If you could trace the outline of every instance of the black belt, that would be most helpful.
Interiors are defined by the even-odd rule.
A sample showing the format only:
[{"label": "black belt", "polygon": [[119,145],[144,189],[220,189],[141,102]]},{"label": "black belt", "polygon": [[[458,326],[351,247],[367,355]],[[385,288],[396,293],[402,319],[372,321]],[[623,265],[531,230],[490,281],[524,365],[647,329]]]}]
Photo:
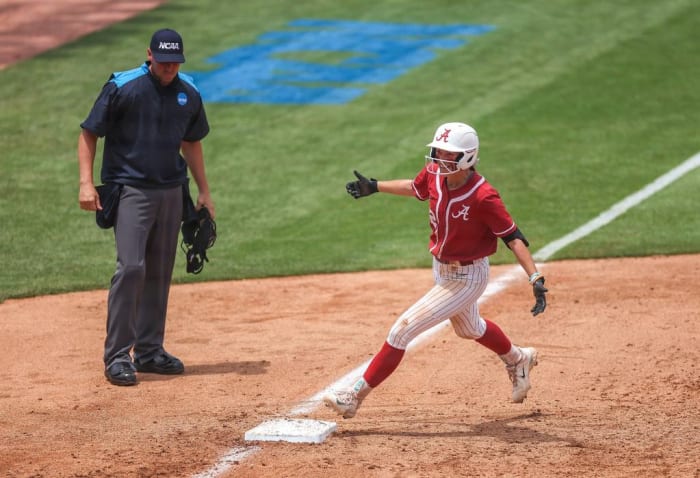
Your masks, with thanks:
[{"label": "black belt", "polygon": [[474,264],[474,260],[464,261],[456,261],[458,260],[450,261],[446,261],[436,258],[437,261],[442,264],[449,265],[458,265],[463,266],[472,265]]}]

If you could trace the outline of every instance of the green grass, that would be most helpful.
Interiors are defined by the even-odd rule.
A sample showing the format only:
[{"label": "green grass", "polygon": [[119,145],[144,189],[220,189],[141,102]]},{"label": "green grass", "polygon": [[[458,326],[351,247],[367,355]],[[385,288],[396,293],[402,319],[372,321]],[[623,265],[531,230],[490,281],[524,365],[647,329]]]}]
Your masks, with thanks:
[{"label": "green grass", "polygon": [[[294,2],[205,0],[200,2],[172,1],[162,7],[0,72],[0,144],[0,211],[3,271],[0,277],[0,299],[108,286],[114,263],[113,233],[96,228],[93,216],[78,209],[76,145],[80,126],[109,73],[140,65],[152,31],[166,25],[177,29],[184,35],[188,60],[183,71],[212,69],[206,58],[225,49],[253,43],[259,34],[280,28],[296,18],[329,18],[418,23],[471,23],[495,25],[495,31],[472,39],[461,49],[440,52],[437,59],[387,84],[371,86],[367,94],[345,106],[206,105],[212,131],[204,142],[208,173],[217,208],[218,240],[202,275],[186,275],[182,254],[178,255],[175,278],[178,282],[374,269],[428,266],[426,204],[410,199],[378,195],[354,201],[343,190],[354,168],[376,178],[412,177],[422,167],[426,144],[438,123],[454,120],[471,123],[481,135],[481,171],[498,189],[535,250],[573,230],[700,150],[696,124],[700,123],[696,26],[700,20],[700,5],[690,0],[591,2],[573,0],[517,2],[398,1]],[[697,170],[602,229],[559,252],[554,259],[679,253],[700,251],[700,228],[694,212],[700,176]],[[308,54],[303,61],[340,62],[342,55]],[[512,257],[501,248],[492,262],[512,262]]]}]

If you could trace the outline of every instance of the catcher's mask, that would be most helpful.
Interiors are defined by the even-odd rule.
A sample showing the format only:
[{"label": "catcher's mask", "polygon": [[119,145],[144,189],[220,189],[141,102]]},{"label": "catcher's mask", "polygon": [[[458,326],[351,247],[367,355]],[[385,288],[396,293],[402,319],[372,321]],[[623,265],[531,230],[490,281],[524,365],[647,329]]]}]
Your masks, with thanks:
[{"label": "catcher's mask", "polygon": [[[453,174],[461,170],[466,170],[474,166],[478,161],[479,140],[476,131],[470,126],[466,124],[457,122],[441,124],[436,130],[433,141],[425,146],[430,147],[430,152],[425,157],[428,172],[442,176]],[[437,158],[437,149],[460,154],[453,160],[446,160]]]},{"label": "catcher's mask", "polygon": [[203,207],[197,211],[195,216],[183,222],[181,227],[182,235],[181,249],[185,252],[187,264],[186,269],[188,273],[198,274],[203,269],[205,261],[209,262],[206,251],[213,246],[216,240],[216,224],[206,207]]}]

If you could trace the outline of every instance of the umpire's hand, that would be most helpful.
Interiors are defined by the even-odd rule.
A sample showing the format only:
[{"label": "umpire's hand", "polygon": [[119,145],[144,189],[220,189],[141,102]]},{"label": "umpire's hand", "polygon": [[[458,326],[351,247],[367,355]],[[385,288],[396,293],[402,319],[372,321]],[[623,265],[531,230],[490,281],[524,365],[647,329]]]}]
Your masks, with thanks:
[{"label": "umpire's hand", "polygon": [[544,285],[545,280],[544,277],[541,277],[532,284],[533,288],[533,293],[536,300],[535,305],[532,307],[531,312],[534,317],[541,313],[545,310],[547,304],[545,295],[548,290]]},{"label": "umpire's hand", "polygon": [[358,180],[346,183],[346,191],[356,199],[373,194],[378,192],[377,180],[373,178],[369,179],[364,176],[355,170],[354,173]]}]

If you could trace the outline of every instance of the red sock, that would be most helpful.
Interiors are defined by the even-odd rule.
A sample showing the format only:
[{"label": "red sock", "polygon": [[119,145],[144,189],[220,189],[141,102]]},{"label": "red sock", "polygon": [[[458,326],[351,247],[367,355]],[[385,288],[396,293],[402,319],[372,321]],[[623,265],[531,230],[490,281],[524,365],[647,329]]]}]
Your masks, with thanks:
[{"label": "red sock", "polygon": [[502,330],[494,323],[488,320],[484,319],[486,323],[486,330],[483,336],[475,341],[488,348],[499,355],[503,355],[507,353],[511,350],[511,342]]},{"label": "red sock", "polygon": [[370,387],[375,388],[389,376],[398,366],[406,350],[398,349],[385,342],[382,348],[379,352],[372,360],[364,374],[363,377]]}]

